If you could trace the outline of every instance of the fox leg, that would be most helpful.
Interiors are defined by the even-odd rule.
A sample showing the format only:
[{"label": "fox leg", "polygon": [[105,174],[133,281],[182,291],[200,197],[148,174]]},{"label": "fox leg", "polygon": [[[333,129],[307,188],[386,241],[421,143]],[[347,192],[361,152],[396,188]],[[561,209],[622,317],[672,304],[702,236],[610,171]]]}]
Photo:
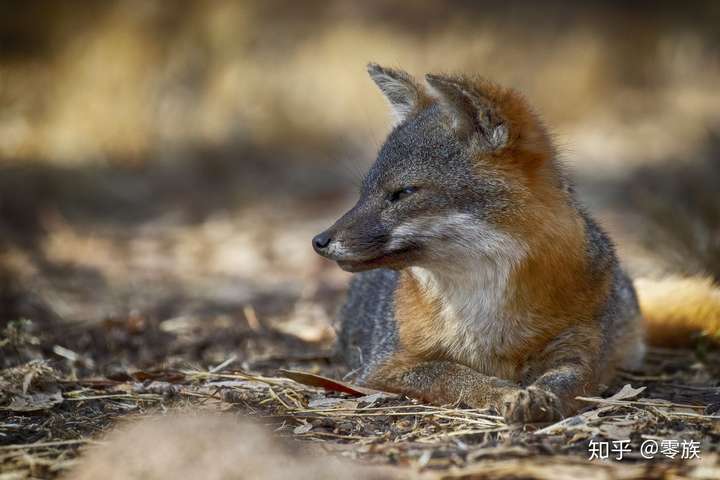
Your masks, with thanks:
[{"label": "fox leg", "polygon": [[560,419],[565,412],[570,410],[569,404],[563,404],[563,400],[571,401],[576,391],[581,393],[582,389],[576,387],[577,372],[562,367],[547,371],[532,384],[524,388],[510,381],[483,374],[466,366],[448,361],[401,361],[396,359],[382,367],[367,379],[366,384],[371,387],[404,394],[411,397],[436,404],[462,403],[475,408],[493,408],[505,417],[507,421],[514,423],[547,422]]},{"label": "fox leg", "polygon": [[561,364],[547,370],[526,387],[513,390],[505,394],[499,402],[498,409],[510,423],[552,422],[573,414],[579,409],[580,403],[575,397],[594,393],[593,383],[589,381],[592,373],[590,369],[580,364]]},{"label": "fox leg", "polygon": [[572,414],[579,408],[579,403],[574,397],[582,395],[588,391],[583,373],[578,367],[569,365],[554,368],[545,372],[535,381],[526,387],[510,393],[503,398],[499,409],[505,418],[513,423],[552,422]]},{"label": "fox leg", "polygon": [[461,403],[478,408],[497,407],[502,399],[520,388],[511,382],[483,374],[466,366],[448,361],[422,361],[400,358],[396,356],[368,378],[366,383],[372,387],[404,394],[425,401],[436,404],[446,404]]},{"label": "fox leg", "polygon": [[554,393],[553,380],[558,385],[570,383],[560,378],[575,378],[568,371],[567,375],[562,369],[549,371],[535,383],[525,388],[509,381],[483,374],[463,365],[447,361],[427,361],[399,367],[396,363],[384,366],[367,380],[368,386],[384,390],[400,393],[435,404],[463,403],[474,408],[494,408],[511,423],[544,422],[560,419],[564,411],[561,397]]},{"label": "fox leg", "polygon": [[371,387],[400,393],[432,403],[439,404],[463,403],[476,408],[494,408],[511,423],[551,422],[575,413],[581,404],[574,397],[595,393],[597,386],[592,366],[597,364],[599,357],[594,339],[573,331],[560,336],[543,351],[528,368],[528,381],[524,387],[510,381],[483,374],[467,366],[449,361],[426,361],[397,353],[365,381]]},{"label": "fox leg", "polygon": [[600,365],[596,336],[591,334],[587,336],[579,332],[571,331],[561,336],[549,345],[529,369],[530,375],[529,385],[520,392],[516,392],[505,397],[502,412],[508,420],[518,422],[552,421],[574,414],[582,405],[575,397],[595,394],[598,388],[598,383],[595,369],[612,370],[611,365],[604,367]]}]

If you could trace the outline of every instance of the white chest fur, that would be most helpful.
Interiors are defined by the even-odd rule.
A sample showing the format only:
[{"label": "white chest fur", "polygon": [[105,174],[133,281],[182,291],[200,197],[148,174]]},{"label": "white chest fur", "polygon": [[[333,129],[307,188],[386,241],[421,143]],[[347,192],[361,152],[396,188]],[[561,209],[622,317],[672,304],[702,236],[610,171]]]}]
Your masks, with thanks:
[{"label": "white chest fur", "polygon": [[510,282],[512,272],[524,256],[524,250],[519,243],[507,235],[495,233],[489,236],[487,230],[482,233],[482,240],[474,245],[478,248],[463,251],[455,260],[452,268],[434,265],[430,267],[412,267],[410,271],[423,287],[430,298],[436,299],[440,306],[437,345],[449,358],[487,374],[510,378],[517,377],[516,367],[510,362],[503,360],[505,354],[514,346],[508,343],[510,338],[517,339],[520,332],[510,330],[518,327],[506,313],[507,302],[512,293]]}]

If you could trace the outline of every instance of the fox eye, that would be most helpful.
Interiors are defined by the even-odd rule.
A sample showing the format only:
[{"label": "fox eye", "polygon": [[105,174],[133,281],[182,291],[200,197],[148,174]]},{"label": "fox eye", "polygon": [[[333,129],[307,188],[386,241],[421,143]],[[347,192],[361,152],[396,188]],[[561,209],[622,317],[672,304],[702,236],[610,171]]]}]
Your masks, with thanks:
[{"label": "fox eye", "polygon": [[417,187],[404,187],[393,192],[388,198],[391,203],[395,203],[412,194],[417,191]]}]

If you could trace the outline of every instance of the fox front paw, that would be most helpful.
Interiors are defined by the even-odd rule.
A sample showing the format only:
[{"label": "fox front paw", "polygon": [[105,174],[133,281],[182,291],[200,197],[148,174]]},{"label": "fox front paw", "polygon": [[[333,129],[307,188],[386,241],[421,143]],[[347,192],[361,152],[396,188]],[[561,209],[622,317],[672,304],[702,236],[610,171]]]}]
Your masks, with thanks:
[{"label": "fox front paw", "polygon": [[508,423],[525,423],[550,422],[562,419],[560,400],[556,395],[548,391],[532,386],[527,388],[515,390],[505,395],[501,401],[499,408],[500,412]]}]

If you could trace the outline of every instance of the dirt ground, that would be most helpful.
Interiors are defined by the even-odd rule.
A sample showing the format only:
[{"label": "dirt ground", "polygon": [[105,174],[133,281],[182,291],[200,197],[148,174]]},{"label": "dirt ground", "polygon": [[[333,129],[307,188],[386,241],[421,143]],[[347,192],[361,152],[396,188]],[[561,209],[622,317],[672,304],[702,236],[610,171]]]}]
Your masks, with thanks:
[{"label": "dirt ground", "polygon": [[[333,454],[366,463],[396,466],[401,475],[432,474],[453,478],[561,478],[578,474],[593,478],[716,478],[720,473],[720,349],[701,339],[693,350],[651,350],[641,371],[623,373],[607,391],[610,400],[589,399],[582,414],[555,425],[508,426],[492,413],[454,407],[433,407],[393,396],[356,396],[326,391],[287,379],[282,369],[298,370],[343,379],[343,365],[335,359],[333,317],[343,297],[349,275],[311,253],[309,238],[353,199],[343,192],[311,188],[288,197],[277,196],[268,204],[243,198],[262,198],[263,177],[280,183],[276,171],[254,175],[250,185],[242,174],[231,175],[220,167],[221,174],[194,177],[189,185],[163,192],[167,173],[157,169],[138,173],[90,172],[59,182],[47,205],[37,207],[36,223],[19,228],[4,252],[3,315],[15,319],[5,324],[0,345],[2,355],[0,429],[1,478],[54,478],[68,470],[119,421],[176,410],[230,412],[239,417],[250,416],[271,427],[277,435],[319,445]],[[653,461],[642,458],[639,447],[647,440],[696,442],[701,459],[672,459],[658,452]],[[588,461],[592,442],[629,441],[623,460]],[[31,192],[45,189],[44,176],[29,170],[14,172],[23,180],[5,178],[7,188],[17,185]],[[134,198],[120,198],[102,188],[107,175],[125,184],[119,191],[138,191]],[[212,192],[229,199],[233,191],[240,191],[242,208],[228,209],[225,202],[214,203]],[[608,219],[613,219],[611,202],[582,189]],[[148,217],[144,202],[154,202],[163,215]],[[649,193],[638,204],[660,208]],[[196,201],[191,191],[207,192],[204,204]],[[645,181],[650,186],[663,185],[664,175]],[[623,185],[606,185],[599,189],[607,194]],[[678,205],[673,202],[662,217],[671,216]],[[624,202],[623,212],[632,212],[633,203]],[[108,206],[123,209],[110,217]],[[704,175],[716,173],[712,163]]]},{"label": "dirt ground", "polygon": [[[390,467],[393,478],[636,479],[720,478],[720,347],[704,337],[684,351],[651,349],[641,370],[622,373],[600,398],[586,398],[587,407],[577,416],[553,425],[508,426],[492,412],[425,405],[398,396],[315,387],[317,377],[288,377],[288,369],[342,380],[345,370],[335,353],[335,316],[351,277],[313,253],[309,240],[354,203],[357,184],[388,130],[386,105],[363,70],[369,60],[402,67],[417,75],[439,71],[479,73],[523,91],[547,122],[582,199],[611,234],[632,276],[703,275],[720,282],[720,66],[717,2],[697,2],[697,9],[671,2],[575,2],[514,2],[454,2],[451,10],[436,2],[319,2],[185,1],[175,4],[137,0],[94,2],[37,0],[0,9],[0,480],[72,477],[77,466],[115,438],[106,434],[135,420],[178,412],[184,416],[229,414],[243,428],[248,417],[309,455]],[[151,437],[166,447],[197,423]],[[589,460],[596,448],[607,444],[609,458]]]}]

